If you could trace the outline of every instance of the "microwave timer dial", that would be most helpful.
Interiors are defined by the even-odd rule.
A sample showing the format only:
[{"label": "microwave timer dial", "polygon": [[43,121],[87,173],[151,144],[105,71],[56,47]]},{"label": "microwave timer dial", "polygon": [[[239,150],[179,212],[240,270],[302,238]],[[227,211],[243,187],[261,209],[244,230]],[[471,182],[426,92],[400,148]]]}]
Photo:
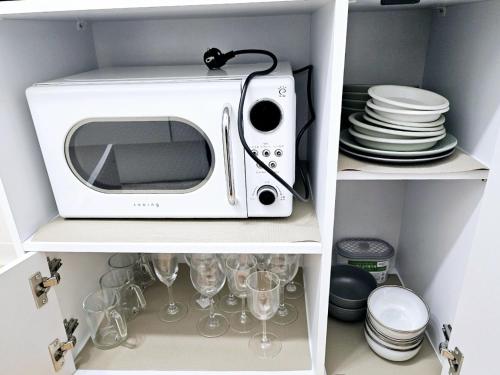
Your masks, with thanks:
[{"label": "microwave timer dial", "polygon": [[269,185],[265,185],[261,187],[260,187],[258,191],[257,192],[257,196],[261,204],[268,206],[271,205],[277,200],[278,194],[275,188]]}]

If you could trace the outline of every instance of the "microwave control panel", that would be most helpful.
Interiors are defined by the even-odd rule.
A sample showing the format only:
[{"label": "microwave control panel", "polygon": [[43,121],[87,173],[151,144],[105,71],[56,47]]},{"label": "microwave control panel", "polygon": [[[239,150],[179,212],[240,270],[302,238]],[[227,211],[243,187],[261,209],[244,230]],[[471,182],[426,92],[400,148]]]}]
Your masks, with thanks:
[{"label": "microwave control panel", "polygon": [[[254,79],[248,92],[245,107],[244,122],[245,138],[253,153],[257,157],[293,187],[295,176],[296,101],[295,90],[293,76],[284,76],[264,79]],[[285,217],[292,214],[293,195],[249,156],[245,154],[245,161],[247,192],[248,217]]]}]

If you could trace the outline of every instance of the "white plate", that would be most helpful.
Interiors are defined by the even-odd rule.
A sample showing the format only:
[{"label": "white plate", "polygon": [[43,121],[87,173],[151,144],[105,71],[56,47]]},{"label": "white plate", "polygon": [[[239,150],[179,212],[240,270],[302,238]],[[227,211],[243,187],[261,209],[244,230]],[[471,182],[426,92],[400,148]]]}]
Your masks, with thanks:
[{"label": "white plate", "polygon": [[388,337],[395,339],[411,339],[420,334],[424,331],[429,321],[430,317],[429,309],[425,303],[419,296],[409,289],[399,286],[382,286],[374,290],[368,298],[367,304],[371,322],[375,330]]},{"label": "white plate", "polygon": [[421,123],[394,120],[387,118],[382,115],[378,114],[369,108],[367,106],[364,111],[371,117],[380,121],[395,125],[413,127],[420,127],[425,128],[430,127],[434,127],[442,125],[445,123],[445,116],[441,115],[436,121]]},{"label": "white plate", "polygon": [[358,100],[342,100],[342,105],[343,107],[354,108],[358,109],[359,111],[363,111],[366,105],[366,101]]},{"label": "white plate", "polygon": [[399,139],[375,137],[359,133],[350,127],[349,130],[350,134],[355,138],[358,143],[367,147],[381,150],[394,151],[419,151],[428,149],[434,146],[437,142],[445,137],[445,133],[439,136],[427,138]]},{"label": "white plate", "polygon": [[399,362],[406,361],[416,356],[419,352],[422,345],[420,345],[416,348],[412,350],[408,351],[397,351],[386,347],[381,345],[373,340],[368,334],[365,329],[365,337],[370,348],[378,355],[383,358],[391,361],[395,361]]},{"label": "white plate", "polygon": [[419,123],[436,121],[441,115],[449,110],[449,108],[440,110],[432,111],[428,111],[408,110],[388,108],[384,107],[374,104],[372,100],[367,101],[367,106],[377,113],[389,119],[393,120]]},{"label": "white plate", "polygon": [[340,136],[340,142],[353,150],[369,155],[384,156],[404,158],[416,158],[420,157],[438,155],[454,149],[457,145],[457,139],[452,135],[448,133],[445,138],[440,141],[430,149],[422,151],[388,151],[369,148],[361,146],[356,142],[347,129],[341,131]]},{"label": "white plate", "polygon": [[397,125],[384,122],[371,117],[367,113],[363,113],[363,121],[367,124],[377,125],[381,127],[388,128],[396,130],[416,132],[435,132],[445,130],[445,127],[442,125],[434,127],[414,127]]},{"label": "white plate", "polygon": [[347,148],[341,144],[339,147],[342,152],[352,156],[372,161],[379,162],[398,164],[412,164],[421,163],[439,160],[448,157],[454,153],[454,149],[446,153],[433,156],[423,157],[407,158],[385,157],[364,154],[356,152]]},{"label": "white plate", "polygon": [[418,88],[394,85],[380,85],[371,87],[368,91],[368,93],[374,100],[374,104],[379,104],[385,107],[431,111],[445,109],[449,107],[449,101],[444,97],[434,92]]},{"label": "white plate", "polygon": [[344,99],[342,100],[360,100],[365,102],[370,99],[370,97],[367,93],[351,92],[343,92],[342,98]]},{"label": "white plate", "polygon": [[438,131],[429,131],[425,132],[421,131],[417,132],[411,131],[394,130],[385,128],[378,126],[368,124],[363,122],[363,113],[358,112],[350,115],[349,118],[349,122],[354,125],[355,130],[361,133],[372,136],[379,137],[394,138],[398,138],[403,139],[408,138],[412,139],[417,138],[434,137],[442,135],[446,133],[446,131],[444,128]]}]

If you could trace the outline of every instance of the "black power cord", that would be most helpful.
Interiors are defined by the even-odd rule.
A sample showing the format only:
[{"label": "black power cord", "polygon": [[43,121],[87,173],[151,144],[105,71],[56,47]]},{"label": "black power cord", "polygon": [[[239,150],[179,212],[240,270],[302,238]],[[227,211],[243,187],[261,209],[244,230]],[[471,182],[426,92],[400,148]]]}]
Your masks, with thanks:
[{"label": "black power cord", "polygon": [[267,56],[272,59],[272,65],[266,69],[250,73],[245,80],[242,89],[238,111],[238,132],[241,143],[248,155],[263,169],[288,190],[294,197],[300,201],[305,202],[309,201],[311,189],[309,180],[306,172],[299,162],[299,148],[302,137],[315,120],[315,113],[312,102],[312,89],[311,91],[313,66],[309,65],[294,71],[293,74],[297,74],[308,71],[307,93],[310,118],[299,132],[296,138],[296,163],[299,169],[300,175],[305,187],[305,196],[303,196],[292,187],[281,177],[271,169],[254,154],[245,139],[244,134],[243,119],[244,107],[246,96],[250,82],[256,77],[268,75],[276,69],[278,61],[276,56],[269,51],[257,49],[248,49],[232,51],[224,54],[216,48],[210,48],[204,55],[204,63],[211,69],[219,69],[229,60],[239,55],[250,54],[259,54]]}]

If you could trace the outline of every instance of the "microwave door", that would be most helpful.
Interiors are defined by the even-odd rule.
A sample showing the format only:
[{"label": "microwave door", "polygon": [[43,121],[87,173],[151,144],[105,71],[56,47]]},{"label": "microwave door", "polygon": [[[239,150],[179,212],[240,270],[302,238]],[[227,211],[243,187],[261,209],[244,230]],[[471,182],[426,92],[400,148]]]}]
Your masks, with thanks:
[{"label": "microwave door", "polygon": [[[92,120],[82,120],[68,132],[65,146],[67,163],[80,185],[79,192],[72,197],[84,197],[57,203],[63,217],[173,217],[226,218],[247,217],[247,209],[244,162],[244,151],[239,141],[237,125],[237,110],[240,92],[239,81],[223,81],[176,84],[172,83],[152,88],[145,85],[132,91],[134,95],[120,96],[123,102],[113,108],[113,116],[108,116],[105,112],[92,114]],[[108,92],[101,100],[113,94]],[[97,202],[89,206],[86,202]],[[82,184],[88,188],[82,190]],[[99,94],[92,97],[99,99]]]}]

